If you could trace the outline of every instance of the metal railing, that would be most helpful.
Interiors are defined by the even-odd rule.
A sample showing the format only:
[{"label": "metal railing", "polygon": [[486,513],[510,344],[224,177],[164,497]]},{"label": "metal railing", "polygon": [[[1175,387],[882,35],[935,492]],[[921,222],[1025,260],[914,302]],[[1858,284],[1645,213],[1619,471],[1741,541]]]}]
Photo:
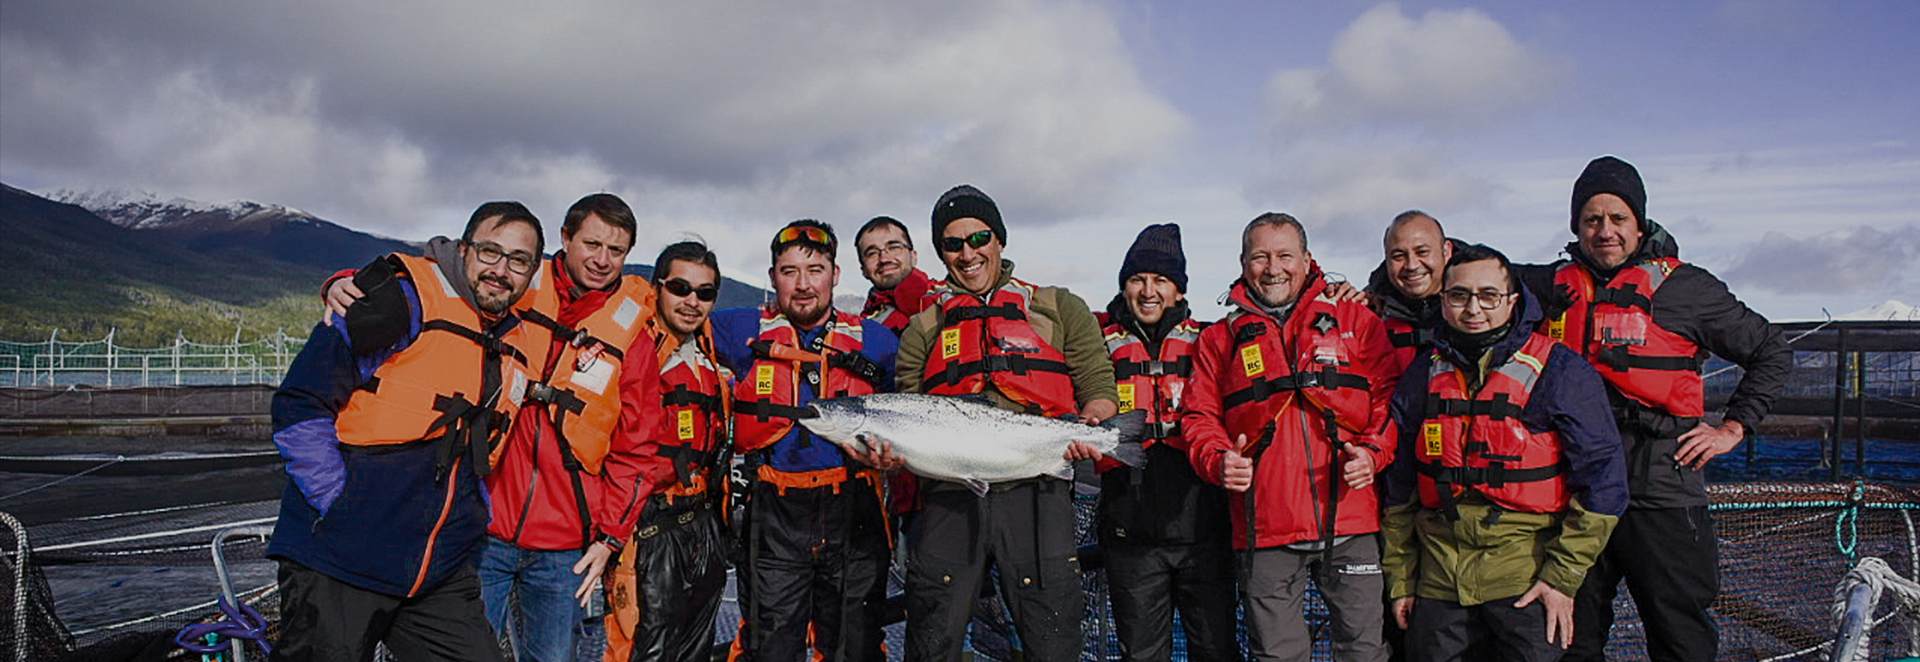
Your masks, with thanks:
[{"label": "metal railing", "polygon": [[258,340],[241,341],[237,334],[226,342],[210,343],[196,342],[179,335],[171,345],[159,347],[131,347],[117,344],[112,331],[99,341],[62,341],[57,329],[45,341],[25,342],[0,341],[0,387],[37,388],[76,386],[117,387],[267,384],[277,384],[305,341],[280,332]]}]

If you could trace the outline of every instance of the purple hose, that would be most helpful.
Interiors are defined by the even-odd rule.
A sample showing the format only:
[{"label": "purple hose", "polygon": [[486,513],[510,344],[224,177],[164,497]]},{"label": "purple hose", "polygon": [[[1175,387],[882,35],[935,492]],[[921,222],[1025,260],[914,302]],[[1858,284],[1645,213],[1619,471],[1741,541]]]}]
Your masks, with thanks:
[{"label": "purple hose", "polygon": [[249,605],[243,603],[236,605],[227,601],[224,595],[217,600],[218,608],[225,618],[211,622],[191,624],[183,628],[174,638],[174,643],[181,648],[196,653],[209,654],[221,652],[230,646],[229,641],[212,644],[200,643],[208,634],[217,634],[228,639],[243,639],[255,641],[263,652],[270,654],[272,649],[266,637],[267,622],[263,615]]}]

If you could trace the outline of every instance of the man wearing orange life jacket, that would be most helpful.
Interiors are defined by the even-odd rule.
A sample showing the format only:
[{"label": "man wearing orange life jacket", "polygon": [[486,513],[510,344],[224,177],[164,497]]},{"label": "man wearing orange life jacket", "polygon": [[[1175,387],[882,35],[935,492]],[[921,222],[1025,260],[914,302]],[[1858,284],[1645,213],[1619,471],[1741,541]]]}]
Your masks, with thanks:
[{"label": "man wearing orange life jacket", "polygon": [[[980,395],[1007,409],[1099,421],[1117,413],[1112,369],[1094,317],[1084,301],[1061,288],[1039,286],[1013,278],[1013,262],[1001,259],[1007,233],[996,204],[977,188],[962,185],[949,190],[934,204],[932,229],[949,276],[935,288],[936,302],[913,318],[901,339],[898,375],[902,391],[958,396]],[[962,484],[920,477],[922,506],[908,527],[907,658],[959,660],[969,616],[991,562],[999,569],[1000,591],[1011,611],[1021,643],[1029,659],[1060,660],[1079,658],[1082,642],[1079,624],[1086,596],[1081,589],[1071,482],[1048,476],[992,484],[977,494]],[[1075,443],[1066,454],[1070,460],[1092,460],[1100,455],[1088,445]]]},{"label": "man wearing orange life jacket", "polygon": [[1534,330],[1543,310],[1502,255],[1482,245],[1461,246],[1444,270],[1443,327],[1432,345],[1403,376],[1391,408],[1399,432],[1395,462],[1381,478],[1386,503],[1384,563],[1395,620],[1405,629],[1408,658],[1441,661],[1492,659],[1539,661],[1558,659],[1573,637],[1573,598],[1627,503],[1625,459],[1600,377],[1575,353]]},{"label": "man wearing orange life jacket", "polygon": [[652,487],[633,540],[609,574],[605,623],[607,662],[634,660],[704,660],[711,659],[714,623],[727,580],[720,514],[726,489],[726,431],[730,375],[717,364],[709,317],[719,293],[720,277],[716,255],[699,241],[685,241],[667,245],[655,260],[652,279],[658,300],[648,332],[657,339],[664,417],[651,442],[652,454],[670,460],[673,471]]},{"label": "man wearing orange life jacket", "polygon": [[[1603,376],[1627,454],[1631,504],[1576,598],[1575,640],[1566,660],[1603,659],[1619,583],[1624,577],[1646,626],[1648,655],[1656,660],[1710,660],[1717,654],[1718,632],[1707,610],[1718,592],[1717,544],[1712,528],[1703,470],[1708,461],[1733,449],[1765,417],[1792,367],[1792,353],[1777,329],[1730,294],[1725,284],[1700,267],[1653,253],[1660,228],[1646,217],[1646,191],[1636,168],[1618,158],[1607,156],[1592,160],[1572,187],[1570,229],[1577,239],[1566,248],[1571,259],[1557,266],[1551,282],[1529,285],[1556,294],[1541,329],[1580,353]],[[1718,425],[1706,421],[1701,364],[1709,351],[1745,368]]]},{"label": "man wearing orange life jacket", "polygon": [[1187,658],[1199,661],[1238,660],[1234,607],[1234,581],[1225,491],[1193,474],[1178,416],[1191,372],[1193,348],[1204,325],[1193,320],[1185,298],[1187,273],[1179,226],[1171,223],[1145,227],[1127,252],[1119,273],[1121,291],[1108,305],[1103,333],[1114,367],[1120,414],[1137,409],[1148,412],[1147,462],[1139,468],[1104,459],[1095,462],[1101,474],[1098,530],[1106,567],[1116,629],[1125,660],[1170,660],[1176,609],[1185,630]]},{"label": "man wearing orange life jacket", "polygon": [[[786,662],[812,656],[833,660],[875,660],[883,658],[881,621],[889,548],[882,476],[829,441],[815,438],[796,422],[813,399],[892,391],[896,339],[881,323],[833,309],[832,290],[838,280],[837,239],[829,225],[810,219],[792,222],[773,236],[769,274],[777,298],[766,308],[719,310],[712,315],[716,351],[735,376],[732,411],[734,451],[746,457],[746,566],[738,568],[744,617],[732,653],[737,658]],[[893,467],[898,460],[873,459]]]},{"label": "man wearing orange life jacket", "polygon": [[1271,212],[1253,219],[1242,232],[1242,277],[1231,286],[1229,316],[1201,332],[1181,419],[1196,474],[1227,489],[1248,625],[1256,659],[1308,660],[1312,645],[1299,609],[1310,569],[1331,609],[1334,658],[1375,662],[1386,657],[1381,630],[1383,584],[1379,567],[1379,510],[1372,477],[1392,459],[1387,404],[1399,375],[1384,326],[1362,302],[1333,300],[1307,247],[1305,230],[1293,216]]},{"label": "man wearing orange life jacket", "polygon": [[488,517],[480,479],[488,475],[506,430],[525,413],[520,408],[533,384],[529,356],[538,353],[535,339],[510,311],[527,289],[542,250],[540,222],[520,203],[494,202],[475,210],[459,243],[440,237],[428,243],[425,257],[394,255],[376,261],[355,276],[367,298],[315,330],[291,366],[273,401],[274,439],[287,463],[288,483],[268,555],[280,561],[279,581],[283,618],[273,660],[371,660],[377,642],[408,660],[497,660],[500,656],[484,617],[475,567]]},{"label": "man wearing orange life jacket", "polygon": [[[628,540],[650,487],[673,472],[669,461],[644,451],[660,420],[658,366],[653,336],[644,333],[654,310],[652,287],[643,279],[621,274],[637,225],[630,208],[617,196],[601,193],[585,196],[570,207],[561,230],[564,248],[542,264],[516,309],[536,350],[528,353],[536,385],[529,390],[529,414],[517,418],[502,447],[497,468],[487,479],[491,518],[487,546],[479,567],[483,602],[495,631],[511,640],[518,660],[571,660],[584,605],[599,598],[594,587],[607,561]],[[352,298],[343,278],[330,287],[329,302]]]}]

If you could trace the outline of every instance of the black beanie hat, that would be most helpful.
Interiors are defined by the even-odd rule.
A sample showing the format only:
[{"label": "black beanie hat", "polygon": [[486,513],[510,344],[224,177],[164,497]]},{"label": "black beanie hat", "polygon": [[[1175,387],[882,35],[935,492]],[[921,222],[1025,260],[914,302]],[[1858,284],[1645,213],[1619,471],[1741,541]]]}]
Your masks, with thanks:
[{"label": "black beanie hat", "polygon": [[939,198],[932,211],[932,236],[936,246],[944,234],[944,228],[954,220],[965,218],[975,218],[983,221],[1004,246],[1007,242],[1006,230],[995,202],[983,192],[972,186],[963,184],[950,189]]},{"label": "black beanie hat", "polygon": [[1598,194],[1609,193],[1622,198],[1633,212],[1639,226],[1643,232],[1648,231],[1649,225],[1645,211],[1646,194],[1642,178],[1633,165],[1610,155],[1593,159],[1575,182],[1571,202],[1570,229],[1577,233],[1580,212],[1590,198]]},{"label": "black beanie hat", "polygon": [[1123,290],[1129,277],[1139,273],[1155,273],[1173,281],[1181,293],[1187,292],[1188,279],[1179,226],[1174,223],[1149,225],[1141,231],[1125,255],[1118,278]]}]

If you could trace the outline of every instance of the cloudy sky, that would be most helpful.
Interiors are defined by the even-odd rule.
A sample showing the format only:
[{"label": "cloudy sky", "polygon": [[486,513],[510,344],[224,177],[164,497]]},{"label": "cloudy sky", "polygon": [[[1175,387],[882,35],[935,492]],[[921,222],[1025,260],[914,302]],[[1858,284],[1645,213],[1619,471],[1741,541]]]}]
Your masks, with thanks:
[{"label": "cloudy sky", "polygon": [[[1638,164],[1649,183],[1649,215],[1673,229],[1687,258],[1721,275],[1754,307],[1774,318],[1806,318],[1920,294],[1920,45],[1920,2],[1502,3],[1482,8],[1409,2],[1238,3],[824,2],[121,2],[0,0],[0,182],[32,190],[115,187],[207,200],[249,199],[295,206],[352,227],[408,239],[455,232],[479,201],[520,198],[553,222],[582,193],[621,193],[643,219],[635,261],[692,232],[717,246],[728,274],[764,283],[765,241],[783,221],[814,216],[850,230],[877,213],[905,219],[923,244],[931,202],[950,184],[973,182],[1000,200],[1020,276],[1074,288],[1098,307],[1112,294],[1119,259],[1139,226],[1172,220],[1183,226],[1197,308],[1215,314],[1214,298],[1236,274],[1237,228],[1263,210],[1291,211],[1309,225],[1314,253],[1329,270],[1361,278],[1380,257],[1379,230],[1398,210],[1429,209],[1458,237],[1492,243],[1521,260],[1553,260],[1566,240],[1570,184],[1588,159],[1611,152]],[[841,293],[864,291],[854,259],[844,255]],[[933,250],[922,250],[922,268],[943,274]]]}]

